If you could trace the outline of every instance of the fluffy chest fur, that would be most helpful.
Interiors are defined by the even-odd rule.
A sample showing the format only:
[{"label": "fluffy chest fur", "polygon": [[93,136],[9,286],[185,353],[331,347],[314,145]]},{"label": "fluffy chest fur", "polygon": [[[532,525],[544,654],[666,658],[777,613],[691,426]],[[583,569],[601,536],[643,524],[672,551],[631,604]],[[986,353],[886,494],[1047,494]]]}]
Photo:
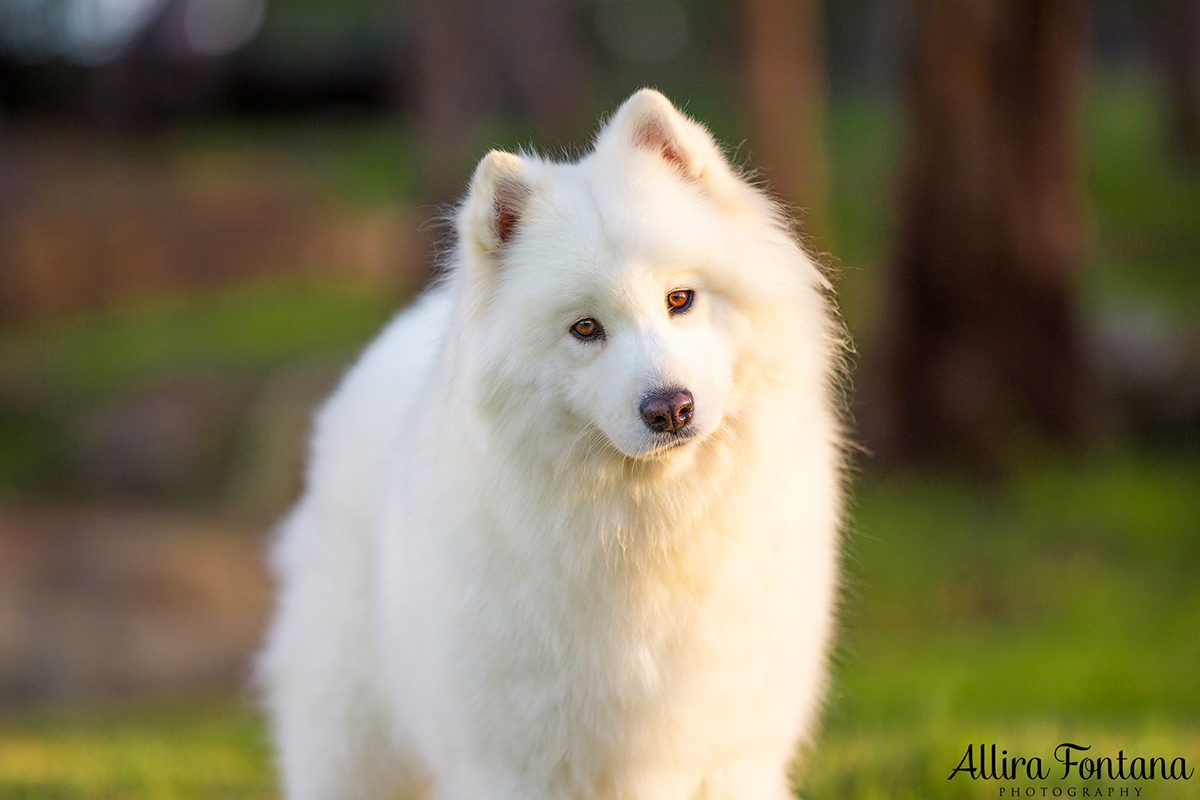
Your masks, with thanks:
[{"label": "fluffy chest fur", "polygon": [[[387,606],[385,660],[395,668],[389,686],[441,686],[439,706],[402,690],[394,699],[399,717],[425,706],[424,718],[502,760],[538,757],[541,774],[554,774],[565,796],[583,796],[581,787],[636,785],[659,762],[700,765],[754,748],[759,736],[794,741],[808,718],[795,710],[819,690],[822,662],[811,651],[827,642],[834,563],[836,442],[817,402],[804,414],[805,398],[766,393],[745,409],[750,421],[767,406],[790,401],[795,416],[769,429],[731,417],[723,434],[701,444],[686,462],[631,462],[610,450],[579,448],[570,464],[540,459],[541,444],[467,425],[463,436],[448,421],[462,413],[451,400],[432,404],[443,454],[393,498],[376,579]],[[414,646],[439,667],[418,679],[410,673]],[[463,471],[462,463],[493,465],[489,470]],[[433,632],[421,624],[440,619]],[[399,467],[411,477],[417,465]]]}]

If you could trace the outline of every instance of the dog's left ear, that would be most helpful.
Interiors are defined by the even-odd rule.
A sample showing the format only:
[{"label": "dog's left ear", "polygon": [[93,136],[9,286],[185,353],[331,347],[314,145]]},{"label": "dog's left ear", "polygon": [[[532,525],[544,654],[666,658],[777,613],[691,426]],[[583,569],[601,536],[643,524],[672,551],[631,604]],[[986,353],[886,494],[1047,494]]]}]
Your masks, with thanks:
[{"label": "dog's left ear", "polygon": [[491,151],[482,159],[473,176],[467,199],[462,208],[459,225],[461,237],[482,257],[490,258],[516,235],[528,201],[532,193],[526,162],[520,157],[503,151]]},{"label": "dog's left ear", "polygon": [[597,150],[625,147],[657,154],[667,165],[675,169],[687,180],[701,180],[713,166],[714,154],[719,164],[720,158],[706,130],[677,111],[667,98],[657,91],[646,88],[638,91],[625,101],[597,138]]}]

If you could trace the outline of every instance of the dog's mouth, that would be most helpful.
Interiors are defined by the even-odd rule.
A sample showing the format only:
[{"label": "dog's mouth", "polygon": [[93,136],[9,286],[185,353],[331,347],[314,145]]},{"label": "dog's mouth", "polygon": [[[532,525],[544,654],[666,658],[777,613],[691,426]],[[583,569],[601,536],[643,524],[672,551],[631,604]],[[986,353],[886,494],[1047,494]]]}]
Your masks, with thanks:
[{"label": "dog's mouth", "polygon": [[691,423],[678,432],[659,432],[630,438],[634,441],[624,441],[619,437],[606,436],[609,445],[624,461],[649,463],[671,461],[696,448],[700,443],[708,438],[710,432],[704,427]]},{"label": "dog's mouth", "polygon": [[651,447],[642,454],[642,458],[655,458],[664,456],[671,452],[687,446],[701,437],[693,430],[686,430],[679,434],[659,434],[655,436],[655,440]]}]

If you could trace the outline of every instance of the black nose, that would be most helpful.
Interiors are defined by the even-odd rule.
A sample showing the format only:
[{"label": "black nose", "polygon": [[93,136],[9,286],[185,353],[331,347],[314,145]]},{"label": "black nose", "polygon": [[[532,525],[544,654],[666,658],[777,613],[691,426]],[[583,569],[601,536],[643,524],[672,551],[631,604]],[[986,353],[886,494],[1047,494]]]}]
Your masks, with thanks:
[{"label": "black nose", "polygon": [[661,433],[676,433],[686,426],[692,417],[694,409],[693,395],[687,390],[660,393],[649,396],[642,403],[639,409],[645,423],[651,430]]}]

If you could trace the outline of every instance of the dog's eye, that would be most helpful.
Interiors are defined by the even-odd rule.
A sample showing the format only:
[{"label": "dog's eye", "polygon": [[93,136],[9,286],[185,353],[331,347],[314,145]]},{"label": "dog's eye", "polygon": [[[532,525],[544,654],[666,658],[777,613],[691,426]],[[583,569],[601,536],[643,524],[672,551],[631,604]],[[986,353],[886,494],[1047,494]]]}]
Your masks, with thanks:
[{"label": "dog's eye", "polygon": [[571,328],[571,333],[577,338],[584,341],[594,340],[602,337],[604,333],[602,328],[598,321],[592,318],[585,318],[575,323]]},{"label": "dog's eye", "polygon": [[689,309],[694,299],[694,291],[689,289],[679,289],[671,292],[666,296],[666,300],[669,313],[673,316],[684,313]]}]

